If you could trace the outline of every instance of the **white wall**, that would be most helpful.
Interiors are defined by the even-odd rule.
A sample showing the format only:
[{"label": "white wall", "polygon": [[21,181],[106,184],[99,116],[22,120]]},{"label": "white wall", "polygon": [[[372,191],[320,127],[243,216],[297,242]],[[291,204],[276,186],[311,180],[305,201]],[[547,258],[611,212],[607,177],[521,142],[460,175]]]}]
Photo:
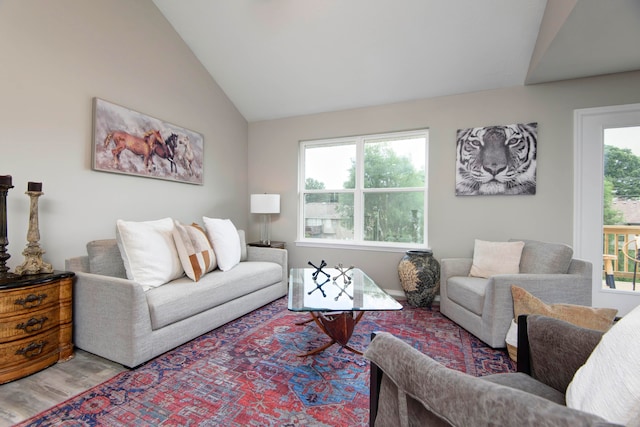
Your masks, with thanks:
[{"label": "white wall", "polygon": [[[148,220],[170,216],[186,222],[199,221],[202,215],[230,218],[240,227],[246,227],[248,213],[247,186],[247,123],[150,0],[55,0],[0,0],[0,175],[12,175],[15,188],[9,191],[8,206],[9,268],[22,263],[28,225],[29,199],[25,194],[28,181],[42,181],[44,194],[39,203],[41,244],[46,253],[44,258],[58,269],[64,268],[64,258],[85,253],[85,246],[88,240],[114,237],[115,219]],[[95,96],[204,134],[204,186],[93,171],[91,167],[92,121],[92,100]]]},{"label": "white wall", "polygon": [[[330,265],[340,262],[361,267],[378,283],[389,290],[401,292],[396,266],[403,254],[396,252],[373,252],[295,247],[297,215],[297,161],[299,140],[303,140],[403,130],[428,127],[430,131],[429,174],[429,244],[436,258],[471,256],[474,238],[490,240],[506,240],[510,238],[525,238],[561,242],[571,245],[573,241],[573,110],[580,108],[640,102],[640,72],[623,74],[451,96],[383,106],[253,123],[249,123],[249,192],[269,192],[281,193],[281,213],[272,222],[272,239],[288,242],[290,266],[303,268],[308,260],[317,261],[324,258]],[[456,197],[454,193],[455,183],[455,137],[457,129],[461,128],[538,121],[538,149],[537,194],[533,196]],[[252,218],[251,233],[257,233],[256,219]]]}]

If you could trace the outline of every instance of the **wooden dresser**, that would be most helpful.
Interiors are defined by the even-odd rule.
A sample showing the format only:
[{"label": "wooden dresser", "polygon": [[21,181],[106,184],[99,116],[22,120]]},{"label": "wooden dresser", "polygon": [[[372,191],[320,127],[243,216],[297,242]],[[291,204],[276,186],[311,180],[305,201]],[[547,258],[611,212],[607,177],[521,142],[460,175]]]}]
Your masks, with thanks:
[{"label": "wooden dresser", "polygon": [[47,367],[59,361],[70,360],[73,356],[72,329],[72,285],[74,272],[56,272],[48,274],[27,275],[0,281],[0,384],[24,377]]}]

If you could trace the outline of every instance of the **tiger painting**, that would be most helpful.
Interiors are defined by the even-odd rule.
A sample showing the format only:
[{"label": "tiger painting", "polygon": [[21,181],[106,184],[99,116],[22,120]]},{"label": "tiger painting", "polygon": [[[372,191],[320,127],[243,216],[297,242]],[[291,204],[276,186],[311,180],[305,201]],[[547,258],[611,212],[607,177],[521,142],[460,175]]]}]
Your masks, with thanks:
[{"label": "tiger painting", "polygon": [[485,127],[464,129],[457,130],[456,189],[456,195],[534,195],[536,191],[536,167],[537,123]]}]

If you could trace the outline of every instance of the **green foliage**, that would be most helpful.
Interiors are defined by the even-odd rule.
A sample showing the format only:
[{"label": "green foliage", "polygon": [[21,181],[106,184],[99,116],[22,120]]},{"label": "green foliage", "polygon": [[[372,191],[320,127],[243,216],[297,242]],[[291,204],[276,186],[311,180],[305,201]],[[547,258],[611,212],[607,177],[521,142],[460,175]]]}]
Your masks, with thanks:
[{"label": "green foliage", "polygon": [[[313,178],[307,178],[305,182],[305,189],[309,190],[310,189],[320,190],[325,189],[325,184]],[[306,194],[306,202],[310,203],[315,202],[328,202],[328,195],[324,194]]]},{"label": "green foliage", "polygon": [[604,182],[603,217],[603,225],[609,225],[624,224],[624,219],[622,213],[618,210],[613,208],[612,204],[613,196],[613,184],[609,178],[605,177]]},{"label": "green foliage", "polygon": [[636,198],[640,197],[640,157],[634,155],[630,149],[623,149],[605,144],[604,151],[604,156],[605,160],[604,169],[604,176],[609,179],[613,186],[612,194],[616,197],[623,198]]},{"label": "green foliage", "polygon": [[[424,193],[414,191],[404,192],[380,192],[366,192],[364,198],[364,205],[365,213],[364,224],[365,240],[376,241],[411,242],[422,243],[423,237]],[[424,187],[424,170],[415,170],[410,158],[403,156],[398,156],[393,150],[383,143],[370,143],[365,145],[364,174],[364,189],[385,189],[407,187]],[[344,188],[355,188],[356,166],[353,161],[349,174],[349,179],[344,183]],[[338,210],[342,211],[351,208],[340,206]]]}]

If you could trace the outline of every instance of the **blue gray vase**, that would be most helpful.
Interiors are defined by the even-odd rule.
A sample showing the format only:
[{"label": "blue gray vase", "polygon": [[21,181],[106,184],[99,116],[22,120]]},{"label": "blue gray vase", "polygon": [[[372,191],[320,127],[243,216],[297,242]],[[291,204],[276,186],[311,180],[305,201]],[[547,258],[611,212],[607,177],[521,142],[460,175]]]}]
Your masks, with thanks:
[{"label": "blue gray vase", "polygon": [[430,307],[439,290],[440,284],[440,266],[437,260],[433,256],[432,250],[408,250],[398,265],[398,273],[400,278],[401,284],[407,298],[407,302],[412,306],[417,307]]}]

